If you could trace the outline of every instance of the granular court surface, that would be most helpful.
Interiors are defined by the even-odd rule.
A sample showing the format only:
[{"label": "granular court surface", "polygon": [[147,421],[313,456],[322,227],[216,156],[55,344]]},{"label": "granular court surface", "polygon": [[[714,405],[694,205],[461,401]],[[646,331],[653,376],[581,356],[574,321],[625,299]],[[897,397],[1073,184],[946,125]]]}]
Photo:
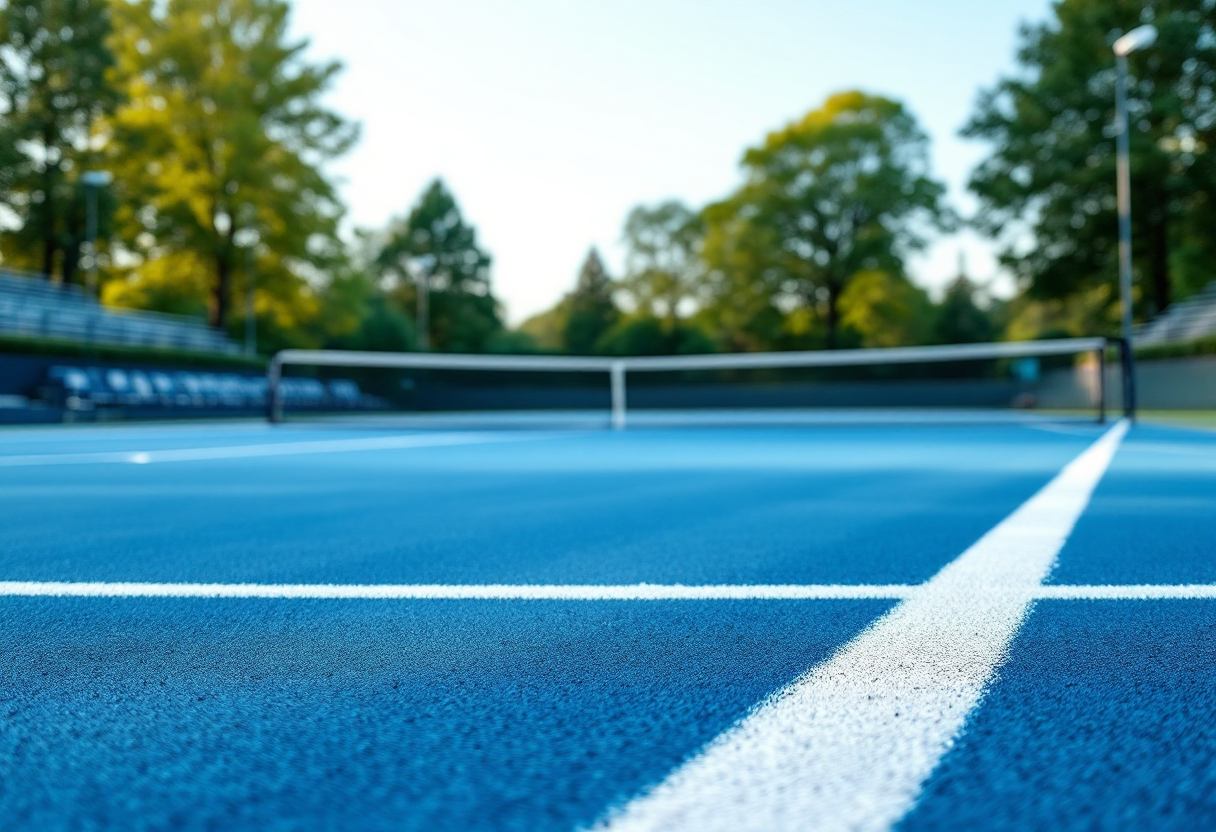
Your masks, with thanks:
[{"label": "granular court surface", "polygon": [[13,428],[0,434],[0,829],[435,830],[1216,829],[1216,433],[1117,422],[1112,424],[694,428],[613,431],[371,430],[242,424]]}]

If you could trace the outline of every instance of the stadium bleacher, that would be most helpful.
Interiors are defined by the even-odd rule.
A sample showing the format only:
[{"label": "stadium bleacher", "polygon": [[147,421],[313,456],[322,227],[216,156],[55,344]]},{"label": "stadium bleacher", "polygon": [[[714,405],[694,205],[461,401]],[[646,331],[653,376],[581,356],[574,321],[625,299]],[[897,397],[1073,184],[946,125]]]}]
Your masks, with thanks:
[{"label": "stadium bleacher", "polygon": [[[74,413],[98,411],[135,411],[146,416],[176,414],[187,416],[217,413],[240,414],[265,411],[267,404],[267,378],[261,374],[164,369],[151,369],[59,364],[49,368],[44,382],[35,392],[34,400],[43,405]],[[380,404],[375,397],[364,394],[356,382],[348,379],[319,380],[314,378],[283,379],[282,395],[286,401],[301,409],[331,411],[376,409]]]},{"label": "stadium bleacher", "polygon": [[78,286],[51,283],[41,277],[0,269],[0,335],[230,354],[236,354],[240,349],[220,331],[210,328],[201,320],[184,316],[109,308],[103,306]]},{"label": "stadium bleacher", "polygon": [[1187,342],[1209,337],[1216,336],[1216,280],[1199,293],[1185,300],[1170,305],[1163,313],[1141,327],[1136,331],[1134,339],[1137,346],[1146,346]]}]

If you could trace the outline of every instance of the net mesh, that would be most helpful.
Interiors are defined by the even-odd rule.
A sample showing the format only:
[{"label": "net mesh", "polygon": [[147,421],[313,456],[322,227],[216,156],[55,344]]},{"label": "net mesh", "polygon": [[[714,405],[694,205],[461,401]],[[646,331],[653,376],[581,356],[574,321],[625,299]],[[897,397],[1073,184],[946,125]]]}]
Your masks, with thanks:
[{"label": "net mesh", "polygon": [[321,419],[368,424],[500,423],[506,425],[602,424],[631,425],[695,423],[1053,419],[1096,419],[1104,417],[1110,380],[1118,376],[1116,365],[1107,361],[1107,343],[1100,338],[1059,341],[869,350],[611,359],[552,356],[488,356],[298,351],[279,353],[271,369],[271,385],[278,405],[274,417],[293,421]]}]

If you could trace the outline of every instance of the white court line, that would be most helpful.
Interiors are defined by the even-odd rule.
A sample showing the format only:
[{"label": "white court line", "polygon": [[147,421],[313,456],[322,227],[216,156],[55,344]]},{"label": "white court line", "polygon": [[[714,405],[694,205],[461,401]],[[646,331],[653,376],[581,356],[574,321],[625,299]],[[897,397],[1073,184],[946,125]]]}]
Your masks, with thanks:
[{"label": "white court line", "polygon": [[552,433],[461,433],[451,433],[304,441],[195,448],[136,451],[93,452],[0,456],[0,467],[36,466],[74,464],[138,464],[319,454],[489,443],[541,438],[556,435]]},{"label": "white court line", "polygon": [[1216,584],[1183,584],[1181,585],[1044,585],[1035,593],[1038,599],[1078,600],[1155,600],[1178,599],[1216,599]]},{"label": "white court line", "polygon": [[[302,584],[0,581],[0,596],[233,598],[406,600],[413,599],[602,601],[607,600],[643,601],[678,600],[903,600],[917,593],[923,585],[895,584],[869,585],[865,584],[701,585],[659,584],[606,585],[476,584]],[[1093,600],[1216,599],[1216,584],[1188,584],[1184,585],[1043,585],[1030,592],[1033,599]],[[1026,594],[1018,589],[1016,598]]]},{"label": "white court line", "polygon": [[914,805],[922,786],[962,728],[1001,663],[1036,594],[1126,432],[1129,425],[1121,420],[1037,493],[928,582],[825,661],[771,697],[648,792],[609,814],[598,826],[603,830],[697,830],[701,832],[780,832],[784,830],[887,830]]},{"label": "white court line", "polygon": [[906,585],[662,585],[652,584],[616,585],[460,585],[368,585],[76,582],[0,581],[0,596],[163,597],[335,599],[464,599],[487,600],[753,600],[854,599],[903,599],[917,588]]}]

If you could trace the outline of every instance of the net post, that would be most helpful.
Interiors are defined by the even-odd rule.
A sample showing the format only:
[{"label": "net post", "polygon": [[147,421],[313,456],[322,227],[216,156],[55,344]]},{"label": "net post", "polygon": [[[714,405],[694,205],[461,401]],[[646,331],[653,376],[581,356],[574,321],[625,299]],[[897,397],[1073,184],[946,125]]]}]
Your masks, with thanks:
[{"label": "net post", "polygon": [[1103,345],[1096,350],[1096,364],[1098,399],[1098,424],[1105,424],[1107,420],[1107,393],[1105,365],[1106,357],[1107,343],[1103,341]]},{"label": "net post", "polygon": [[1123,408],[1125,419],[1134,420],[1136,411],[1136,389],[1134,373],[1134,361],[1132,345],[1127,339],[1118,339],[1121,369]]},{"label": "net post", "polygon": [[624,361],[612,361],[610,368],[611,396],[611,418],[613,430],[623,430],[626,425],[626,392],[625,379],[626,365]]},{"label": "net post", "polygon": [[268,389],[267,404],[267,418],[269,423],[278,424],[282,422],[282,400],[281,391],[282,359],[280,354],[276,354],[271,360],[267,372]]}]

